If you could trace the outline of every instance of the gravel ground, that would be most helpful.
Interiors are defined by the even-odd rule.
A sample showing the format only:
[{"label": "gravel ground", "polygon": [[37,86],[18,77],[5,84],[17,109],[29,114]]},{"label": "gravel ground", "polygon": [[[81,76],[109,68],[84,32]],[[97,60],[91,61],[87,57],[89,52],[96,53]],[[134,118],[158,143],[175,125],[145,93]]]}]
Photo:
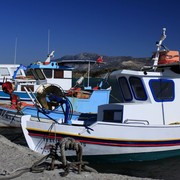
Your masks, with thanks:
[{"label": "gravel ground", "polygon": [[[7,179],[12,179],[10,178],[17,180],[52,180],[67,179],[72,180],[70,179],[77,180],[101,180],[99,179],[108,180],[137,180],[144,179],[142,180],[147,180],[150,178],[139,178],[119,175],[117,174],[109,174],[92,172],[88,172],[82,171],[79,175],[77,171],[73,171],[71,170],[67,176],[63,177],[61,175],[62,172],[65,172],[61,169],[49,170],[45,170],[42,172],[37,173],[33,172],[29,172],[29,169],[36,162],[41,159],[42,159],[43,156],[35,152],[30,150],[29,148],[19,145],[13,143],[4,137],[4,136],[0,135],[0,152],[1,156],[0,161],[0,180]],[[24,173],[23,172],[21,176],[15,177],[13,176],[18,174],[23,171],[19,171],[24,168],[28,169],[28,172]]]}]

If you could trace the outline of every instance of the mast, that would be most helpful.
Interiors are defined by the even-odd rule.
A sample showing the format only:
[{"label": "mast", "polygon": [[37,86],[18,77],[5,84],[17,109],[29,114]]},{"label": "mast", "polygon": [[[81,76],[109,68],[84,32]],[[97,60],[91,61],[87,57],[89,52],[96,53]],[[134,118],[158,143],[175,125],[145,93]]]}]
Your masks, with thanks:
[{"label": "mast", "polygon": [[[159,41],[159,42],[156,43],[157,49],[156,53],[154,59],[153,57],[154,62],[153,66],[157,66],[158,64],[159,56],[159,52],[162,46],[162,42],[165,40],[166,36],[165,31],[166,33],[166,28],[163,28],[162,36],[161,37]],[[156,67],[153,67],[154,70],[156,70]]]},{"label": "mast", "polygon": [[48,28],[48,55],[50,51],[50,30]]},{"label": "mast", "polygon": [[14,66],[16,64],[16,60],[17,52],[17,42],[18,40],[16,36],[15,43],[15,48],[14,61]]},{"label": "mast", "polygon": [[87,78],[88,82],[87,83],[87,87],[89,87],[89,80],[90,76],[89,78],[90,74],[90,61],[89,59],[88,67]]}]

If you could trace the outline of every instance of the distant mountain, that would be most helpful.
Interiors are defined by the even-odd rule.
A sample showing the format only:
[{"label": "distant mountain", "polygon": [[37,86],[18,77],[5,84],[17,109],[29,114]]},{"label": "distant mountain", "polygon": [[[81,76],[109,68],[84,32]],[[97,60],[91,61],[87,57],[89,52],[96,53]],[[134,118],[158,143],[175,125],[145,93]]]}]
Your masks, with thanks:
[{"label": "distant mountain", "polygon": [[[147,58],[134,58],[130,56],[111,56],[101,55],[94,53],[88,53],[84,52],[86,53],[82,53],[74,55],[67,55],[62,57],[58,59],[55,60],[60,61],[64,60],[63,61],[65,65],[71,66],[75,68],[74,72],[76,73],[74,74],[85,73],[87,70],[88,64],[80,63],[79,64],[78,60],[92,60],[96,61],[100,55],[102,58],[104,63],[99,65],[94,63],[93,65],[91,62],[91,76],[96,77],[98,77],[105,73],[110,72],[121,69],[132,69],[137,70],[144,66],[145,65],[151,65],[152,63],[151,59],[146,57]],[[78,63],[70,63],[68,60],[73,60],[73,62],[77,60]]]}]

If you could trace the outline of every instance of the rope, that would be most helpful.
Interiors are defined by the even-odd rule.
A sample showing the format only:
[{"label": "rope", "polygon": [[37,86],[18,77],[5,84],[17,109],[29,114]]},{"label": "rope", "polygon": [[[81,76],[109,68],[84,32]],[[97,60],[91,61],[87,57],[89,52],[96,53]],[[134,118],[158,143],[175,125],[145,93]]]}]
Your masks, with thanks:
[{"label": "rope", "polygon": [[[64,138],[53,146],[51,147],[50,152],[50,153],[34,163],[31,167],[24,167],[17,169],[12,172],[9,172],[4,170],[3,173],[0,174],[0,180],[8,180],[19,177],[25,173],[29,172],[36,173],[40,173],[44,171],[45,170],[54,170],[55,168],[58,169],[62,169],[65,171],[60,173],[61,176],[64,177],[68,175],[70,171],[70,169],[78,171],[79,175],[83,169],[83,171],[92,172],[97,172],[96,170],[92,168],[87,166],[88,162],[86,162],[82,161],[82,157],[83,149],[80,143],[80,142],[74,140],[73,138],[67,137],[68,138]],[[69,162],[67,161],[65,151],[68,150],[76,150],[77,162]],[[51,158],[51,163],[45,162],[48,158]],[[55,164],[56,159],[57,160],[61,162],[61,164]],[[58,153],[59,151],[60,155],[59,157]]]},{"label": "rope", "polygon": [[111,97],[118,102],[120,102],[121,104],[122,100],[120,100],[111,94],[110,95]]},{"label": "rope", "polygon": [[[0,180],[7,180],[19,177],[25,173],[28,172],[34,172],[39,173],[44,171],[45,169],[45,167],[42,167],[38,165],[45,159],[46,159],[48,155],[44,157],[39,160],[32,165],[32,167],[28,168],[30,167],[23,167],[15,170],[11,172],[5,171],[3,171],[5,172],[0,174],[7,177],[0,177]],[[9,176],[6,176],[7,175]]]},{"label": "rope", "polygon": [[82,147],[80,143],[76,141],[72,138],[66,137],[68,138],[61,139],[63,140],[59,143],[57,143],[57,147],[59,144],[60,148],[60,151],[62,159],[62,163],[65,169],[65,173],[68,173],[69,171],[70,165],[67,164],[67,162],[65,152],[67,149],[70,150],[75,150],[76,152],[78,164],[78,173],[82,172],[81,171],[82,159]]}]

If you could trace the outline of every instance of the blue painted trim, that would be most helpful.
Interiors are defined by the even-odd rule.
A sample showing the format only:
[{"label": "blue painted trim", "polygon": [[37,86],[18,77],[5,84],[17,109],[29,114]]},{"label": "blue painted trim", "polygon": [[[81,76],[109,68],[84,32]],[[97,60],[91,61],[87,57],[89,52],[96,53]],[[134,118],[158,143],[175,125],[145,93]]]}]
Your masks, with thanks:
[{"label": "blue painted trim", "polygon": [[41,63],[37,64],[33,64],[33,63],[28,66],[27,65],[27,69],[38,69],[36,68],[45,69],[56,69],[69,70],[73,70],[74,68],[66,66],[59,66],[57,62],[50,62],[49,64],[45,64]]},{"label": "blue painted trim", "polygon": [[129,141],[125,140],[118,139],[120,140],[115,140],[99,138],[95,138],[79,136],[68,134],[64,134],[60,132],[56,132],[55,135],[53,132],[36,130],[37,129],[28,129],[28,131],[31,136],[44,137],[51,139],[54,139],[55,136],[57,139],[61,139],[67,137],[71,137],[83,143],[93,144],[100,145],[112,146],[121,147],[154,147],[173,146],[179,146],[180,144],[180,139],[171,140],[167,140],[159,141],[161,140],[151,141],[139,141],[133,140],[135,141],[127,140]]}]

